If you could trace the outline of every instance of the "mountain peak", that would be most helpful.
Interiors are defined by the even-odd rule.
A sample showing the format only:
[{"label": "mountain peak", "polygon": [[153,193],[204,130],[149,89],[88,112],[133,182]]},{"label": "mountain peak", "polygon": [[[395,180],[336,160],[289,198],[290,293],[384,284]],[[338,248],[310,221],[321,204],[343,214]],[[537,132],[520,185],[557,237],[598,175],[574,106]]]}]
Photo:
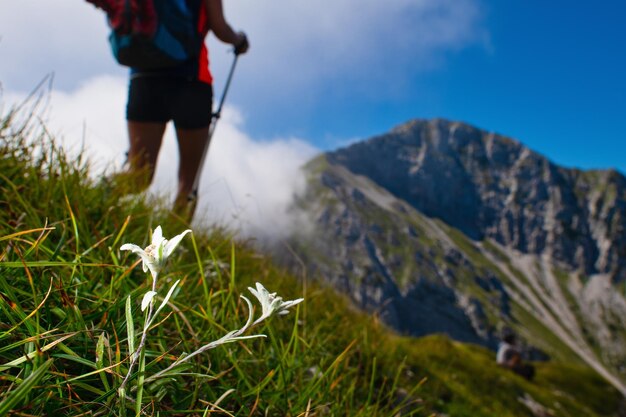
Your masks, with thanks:
[{"label": "mountain peak", "polygon": [[488,237],[504,245],[525,253],[546,254],[586,273],[609,273],[626,280],[626,238],[622,232],[626,227],[626,179],[616,171],[584,171],[562,168],[515,140],[459,122],[442,119],[415,119],[394,128],[388,133],[327,154],[331,163],[342,165],[354,173],[368,178],[428,216],[438,218],[462,231],[471,238],[478,240]]}]

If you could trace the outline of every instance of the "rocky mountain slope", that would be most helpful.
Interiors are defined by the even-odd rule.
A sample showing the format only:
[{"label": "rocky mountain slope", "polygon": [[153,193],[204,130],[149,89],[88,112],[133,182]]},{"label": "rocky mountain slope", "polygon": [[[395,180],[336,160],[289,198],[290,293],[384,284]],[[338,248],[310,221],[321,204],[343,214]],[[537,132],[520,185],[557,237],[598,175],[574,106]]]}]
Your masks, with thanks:
[{"label": "rocky mountain slope", "polygon": [[[293,208],[302,222],[290,240],[291,247],[314,275],[334,285],[362,308],[378,316],[400,332],[416,336],[443,332],[458,340],[495,347],[502,327],[513,327],[520,335],[531,358],[586,362],[624,393],[626,346],[626,301],[623,295],[626,276],[626,178],[615,171],[582,171],[559,167],[516,141],[460,123],[443,120],[414,120],[388,133],[316,158],[307,165],[308,185],[305,194],[298,196]],[[283,254],[283,262],[294,262],[293,258]]]},{"label": "rocky mountain slope", "polygon": [[459,123],[436,120],[411,122],[395,129],[389,134],[329,154],[330,163],[343,165],[353,173],[365,176],[428,216],[439,218],[474,239],[491,238],[504,245],[526,253],[548,254],[554,259],[579,268],[585,273],[609,273],[619,280],[626,280],[626,178],[615,171],[584,171],[561,168],[515,141]]}]

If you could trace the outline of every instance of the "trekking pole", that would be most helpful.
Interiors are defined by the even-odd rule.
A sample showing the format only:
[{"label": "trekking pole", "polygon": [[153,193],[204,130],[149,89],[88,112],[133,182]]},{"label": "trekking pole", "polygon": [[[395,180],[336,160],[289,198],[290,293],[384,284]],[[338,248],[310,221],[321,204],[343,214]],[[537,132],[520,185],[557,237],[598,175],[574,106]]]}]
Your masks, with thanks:
[{"label": "trekking pole", "polygon": [[204,147],[202,156],[194,181],[191,193],[188,198],[189,202],[197,200],[198,190],[198,185],[201,174],[210,143],[218,121],[221,115],[222,108],[231,82],[236,65],[238,60],[239,54],[235,53],[235,56],[231,66],[221,98],[217,109],[211,116],[211,120],[209,128],[208,137]]}]

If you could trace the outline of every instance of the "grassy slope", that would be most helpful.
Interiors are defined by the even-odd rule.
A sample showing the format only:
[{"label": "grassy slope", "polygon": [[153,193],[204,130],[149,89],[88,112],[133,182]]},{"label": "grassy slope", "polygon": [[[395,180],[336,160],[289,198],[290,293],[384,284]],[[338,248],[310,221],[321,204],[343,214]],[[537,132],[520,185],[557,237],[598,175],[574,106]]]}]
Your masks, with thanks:
[{"label": "grassy slope", "polygon": [[[493,365],[493,354],[479,347],[455,343],[440,335],[414,340],[390,334],[378,321],[353,310],[344,299],[330,290],[288,275],[246,246],[219,229],[194,232],[193,239],[186,238],[158,283],[162,293],[178,278],[183,282],[173,298],[176,312],[166,307],[162,323],[149,332],[147,376],[163,368],[177,356],[244,324],[247,314],[239,295],[247,293],[246,287],[258,280],[287,299],[305,296],[305,302],[288,316],[275,318],[258,330],[269,337],[222,346],[199,357],[185,372],[149,385],[143,399],[145,415],[201,415],[212,409],[212,415],[309,415],[392,416],[403,406],[407,414],[428,415],[441,412],[453,416],[518,416],[531,415],[518,399],[526,394],[553,410],[556,416],[613,415],[620,396],[587,369],[555,364],[538,364],[537,381],[531,384]],[[50,144],[27,145],[24,139],[35,140],[44,131],[32,123],[9,115],[0,120],[0,377],[0,415],[78,415],[89,412],[98,416],[120,413],[116,390],[127,368],[127,326],[124,308],[126,297],[132,294],[136,333],[140,323],[139,301],[150,287],[134,256],[118,250],[124,242],[148,245],[150,230],[160,223],[169,238],[186,227],[155,203],[122,199],[105,181],[95,184],[87,179],[88,168],[79,161],[68,161]],[[15,366],[2,367],[14,360]]]}]

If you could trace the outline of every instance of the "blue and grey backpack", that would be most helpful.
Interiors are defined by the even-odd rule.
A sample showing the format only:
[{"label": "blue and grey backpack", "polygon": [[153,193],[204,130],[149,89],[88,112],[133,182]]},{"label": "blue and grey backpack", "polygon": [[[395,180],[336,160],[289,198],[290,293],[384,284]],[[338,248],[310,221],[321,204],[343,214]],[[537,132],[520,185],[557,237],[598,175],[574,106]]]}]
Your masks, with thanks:
[{"label": "blue and grey backpack", "polygon": [[105,11],[111,31],[109,39],[113,54],[117,61],[122,65],[139,69],[151,69],[173,67],[198,55],[204,38],[197,29],[197,20],[194,16],[194,12],[190,6],[190,0],[85,0]]}]

